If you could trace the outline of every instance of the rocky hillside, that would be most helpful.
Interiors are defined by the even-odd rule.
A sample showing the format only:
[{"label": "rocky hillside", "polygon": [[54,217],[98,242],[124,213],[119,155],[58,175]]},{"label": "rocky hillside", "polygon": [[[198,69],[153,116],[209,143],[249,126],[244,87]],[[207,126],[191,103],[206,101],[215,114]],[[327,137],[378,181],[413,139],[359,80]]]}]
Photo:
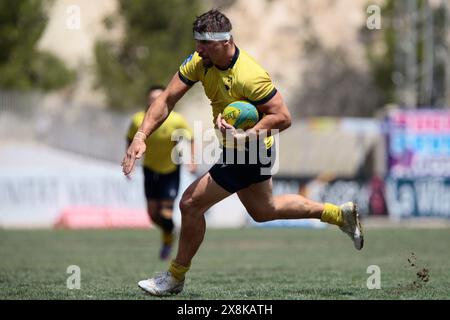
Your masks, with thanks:
[{"label": "rocky hillside", "polygon": [[[322,55],[327,60],[326,52],[333,54],[337,49],[345,58],[345,63],[358,70],[366,70],[366,63],[364,49],[358,38],[359,29],[365,25],[367,0],[344,0],[340,1],[320,0],[307,0],[303,1],[291,0],[246,0],[224,1],[205,1],[205,10],[214,7],[222,7],[233,23],[233,34],[237,44],[256,58],[270,73],[279,89],[293,108],[299,108],[298,104],[299,96],[306,81],[320,81],[325,75],[310,79],[307,73],[321,72],[320,67],[310,68]],[[117,2],[113,0],[56,0],[51,8],[48,26],[40,42],[40,47],[51,51],[63,59],[71,66],[79,70],[78,86],[71,98],[76,102],[93,105],[102,104],[102,93],[93,89],[92,69],[94,61],[93,46],[97,37],[111,36],[111,32],[107,34],[103,24],[103,18],[117,11]],[[73,14],[70,10],[71,4],[80,7],[80,29],[69,29],[67,23]],[[321,52],[310,52],[311,45],[320,47]]]}]

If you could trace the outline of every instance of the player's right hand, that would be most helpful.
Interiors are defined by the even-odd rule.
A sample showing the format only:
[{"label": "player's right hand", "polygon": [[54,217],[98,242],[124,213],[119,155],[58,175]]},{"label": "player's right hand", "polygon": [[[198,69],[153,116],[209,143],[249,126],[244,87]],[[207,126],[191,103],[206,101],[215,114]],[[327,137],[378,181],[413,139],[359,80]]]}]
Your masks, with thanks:
[{"label": "player's right hand", "polygon": [[139,160],[145,152],[146,150],[146,144],[144,140],[140,139],[133,139],[123,159],[121,164],[124,175],[128,177],[132,173],[135,166],[135,162],[138,158]]}]

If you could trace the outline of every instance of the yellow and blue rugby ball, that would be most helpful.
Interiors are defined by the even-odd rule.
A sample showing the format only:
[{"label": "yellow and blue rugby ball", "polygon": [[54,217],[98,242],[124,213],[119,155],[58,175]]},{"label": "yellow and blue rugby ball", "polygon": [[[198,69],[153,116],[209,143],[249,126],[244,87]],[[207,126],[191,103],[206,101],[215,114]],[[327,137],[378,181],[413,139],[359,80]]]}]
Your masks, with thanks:
[{"label": "yellow and blue rugby ball", "polygon": [[223,119],[229,124],[233,126],[237,129],[247,130],[253,127],[259,120],[259,114],[257,108],[252,104],[246,101],[236,101],[231,103],[223,110],[222,115]]}]

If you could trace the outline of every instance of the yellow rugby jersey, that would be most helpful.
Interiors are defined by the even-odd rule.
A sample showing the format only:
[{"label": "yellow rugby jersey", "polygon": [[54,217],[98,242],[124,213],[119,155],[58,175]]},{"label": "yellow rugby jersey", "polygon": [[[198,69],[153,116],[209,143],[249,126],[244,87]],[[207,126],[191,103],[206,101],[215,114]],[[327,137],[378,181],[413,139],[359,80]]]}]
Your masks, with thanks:
[{"label": "yellow rugby jersey", "polygon": [[[222,70],[215,66],[204,68],[201,58],[196,51],[188,57],[180,67],[178,73],[181,80],[188,85],[192,85],[199,81],[202,83],[205,93],[211,102],[214,126],[218,114],[223,112],[224,108],[229,104],[235,101],[244,100],[248,101],[256,106],[267,102],[275,95],[277,91],[273,84],[269,75],[255,60],[244,51],[237,48],[230,65],[226,70]],[[267,148],[271,148],[274,138],[271,136],[264,139]]]},{"label": "yellow rugby jersey", "polygon": [[[148,168],[158,173],[167,174],[176,170],[177,166],[172,162],[171,155],[173,147],[176,145],[176,141],[172,141],[171,138],[172,132],[177,129],[185,129],[185,138],[191,140],[193,135],[192,130],[184,118],[179,113],[172,111],[162,125],[149,136],[146,140],[147,149],[144,158],[143,165]],[[127,139],[131,141],[142,123],[145,116],[145,111],[134,113],[127,135]]]}]

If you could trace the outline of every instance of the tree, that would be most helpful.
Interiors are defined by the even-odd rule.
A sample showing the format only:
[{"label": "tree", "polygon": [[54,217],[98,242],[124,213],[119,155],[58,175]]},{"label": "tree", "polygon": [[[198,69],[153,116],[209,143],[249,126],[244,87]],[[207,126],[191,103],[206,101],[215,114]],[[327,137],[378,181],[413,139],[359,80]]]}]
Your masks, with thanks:
[{"label": "tree", "polygon": [[441,107],[450,102],[446,100],[446,93],[450,92],[450,85],[446,79],[446,71],[448,74],[448,57],[450,53],[450,48],[446,40],[449,35],[447,5],[445,0],[433,5],[430,0],[404,0],[398,1],[386,0],[381,8],[382,16],[382,30],[369,30],[364,26],[361,30],[362,37],[365,42],[367,55],[376,84],[383,94],[382,99],[385,103],[394,103],[412,108],[421,107]]},{"label": "tree", "polygon": [[59,89],[70,83],[75,78],[75,73],[66,68],[63,62],[49,52],[41,51],[37,50],[36,45],[44,30],[47,23],[47,19],[46,10],[49,2],[40,0],[19,0],[17,1],[0,1],[0,8],[0,58],[0,88],[9,89],[28,90],[34,88],[45,90]]},{"label": "tree", "polygon": [[109,108],[119,110],[130,110],[138,107],[142,109],[145,105],[145,93],[149,86],[155,84],[166,84],[172,76],[185,57],[195,50],[191,27],[199,8],[198,1],[170,0],[135,1],[119,0],[120,17],[108,17],[105,21],[106,27],[111,27],[118,21],[123,20],[125,35],[120,43],[103,40],[96,42],[95,52],[97,67],[97,84],[106,94]]},{"label": "tree", "polygon": [[354,64],[348,57],[349,50],[343,44],[335,48],[327,48],[318,37],[311,18],[306,11],[303,17],[302,33],[304,38],[302,59],[308,62],[302,71],[300,84],[293,97],[293,105],[300,106],[291,110],[294,117],[323,116],[340,116],[369,117],[374,115],[381,104],[379,91],[376,87],[371,74],[364,69]]},{"label": "tree", "polygon": [[295,104],[302,107],[291,110],[294,117],[317,116],[340,116],[369,117],[373,116],[380,105],[379,91],[375,86],[369,73],[364,70],[361,70],[350,62],[344,48],[327,49],[323,47],[319,40],[312,35],[305,44],[305,59],[309,62],[302,73],[302,78],[301,85],[294,98]]}]

